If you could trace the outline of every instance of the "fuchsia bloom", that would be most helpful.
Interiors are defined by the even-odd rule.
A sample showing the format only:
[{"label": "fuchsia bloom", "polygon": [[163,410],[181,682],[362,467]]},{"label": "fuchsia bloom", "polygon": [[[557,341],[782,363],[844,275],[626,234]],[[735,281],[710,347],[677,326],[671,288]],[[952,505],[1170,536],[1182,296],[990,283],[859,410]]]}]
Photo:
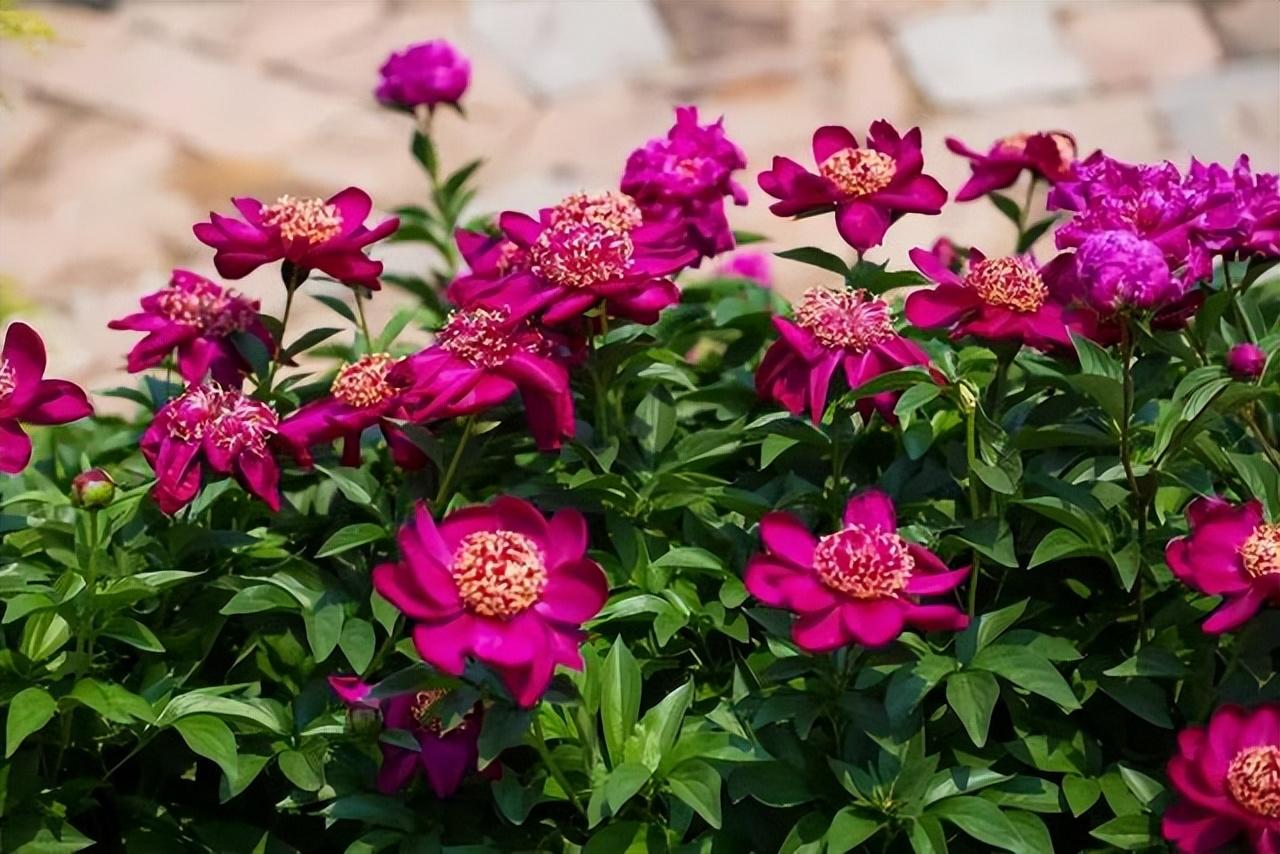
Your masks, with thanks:
[{"label": "fuchsia bloom", "polygon": [[279,469],[267,445],[277,431],[279,417],[270,406],[236,391],[211,382],[201,385],[193,385],[159,409],[140,441],[141,452],[156,473],[156,483],[152,494],[163,513],[173,514],[193,500],[201,489],[204,465],[217,474],[234,475],[244,488],[278,512],[280,506],[278,490]]},{"label": "fuchsia bloom", "polygon": [[842,530],[816,539],[796,516],[783,512],[771,512],[762,518],[759,531],[766,551],[751,558],[745,572],[745,586],[758,599],[771,606],[791,610],[799,616],[792,628],[793,641],[808,652],[823,653],[854,643],[870,647],[882,646],[896,639],[908,625],[927,630],[963,630],[969,619],[953,605],[919,604],[918,597],[950,592],[963,582],[970,569],[949,570],[933,552],[903,539],[897,532],[895,509],[889,496],[874,490],[850,498],[844,513]]},{"label": "fuchsia bloom", "polygon": [[652,139],[629,156],[620,185],[622,191],[635,199],[648,221],[679,223],[687,230],[687,239],[701,257],[710,257],[732,249],[736,244],[724,210],[724,199],[730,196],[738,206],[747,204],[747,191],[733,179],[733,172],[747,166],[742,150],[725,135],[722,118],[713,124],[699,125],[697,107],[685,106],[676,108],[676,122],[665,138]]},{"label": "fuchsia bloom", "polygon": [[1238,379],[1245,381],[1252,381],[1257,379],[1263,374],[1267,359],[1266,353],[1255,344],[1245,342],[1233,346],[1229,351],[1226,358],[1227,367],[1230,373]]},{"label": "fuchsia bloom", "polygon": [[91,415],[94,411],[83,390],[69,381],[56,379],[45,379],[46,355],[43,341],[33,328],[24,323],[14,322],[8,328],[0,355],[0,473],[17,474],[27,466],[32,452],[32,444],[19,422],[41,425],[55,425],[69,423]]},{"label": "fuchsia bloom", "polygon": [[[849,389],[854,389],[884,373],[913,365],[928,365],[928,356],[917,344],[902,337],[895,329],[888,304],[860,290],[834,290],[816,286],[806,291],[794,309],[794,322],[778,316],[772,319],[781,336],[766,352],[755,374],[757,394],[777,402],[796,415],[807,410],[814,423],[820,422],[825,411],[831,378],[837,367],[842,364]],[[865,417],[877,410],[887,422],[897,423],[893,411],[900,393],[886,392],[858,400],[857,408]]]},{"label": "fuchsia bloom", "polygon": [[1178,753],[1168,762],[1167,775],[1179,799],[1164,812],[1161,832],[1183,854],[1216,854],[1226,850],[1233,841],[1247,840],[1252,849],[1260,854],[1280,854],[1280,703],[1265,703],[1249,710],[1231,704],[1215,709],[1207,725],[1187,728],[1178,734]]},{"label": "fuchsia bloom", "polygon": [[383,264],[366,257],[364,248],[392,234],[400,222],[394,217],[386,219],[371,230],[363,225],[372,208],[372,201],[364,191],[350,186],[329,199],[301,198],[285,195],[269,205],[248,197],[233,198],[232,202],[243,220],[211,213],[211,222],[196,224],[192,229],[199,240],[215,249],[214,265],[222,276],[232,279],[242,278],[263,264],[286,260],[305,273],[317,269],[347,285],[378,291]]},{"label": "fuchsia bloom", "polygon": [[717,265],[715,271],[717,276],[747,279],[766,289],[771,288],[773,283],[772,268],[772,256],[765,252],[744,250],[735,253]]},{"label": "fuchsia bloom", "polygon": [[996,140],[985,155],[973,150],[956,138],[947,138],[946,145],[953,152],[971,160],[972,176],[956,194],[955,199],[960,202],[969,201],[1015,184],[1023,170],[1030,171],[1034,176],[1045,179],[1051,184],[1070,176],[1077,150],[1074,138],[1063,130],[1032,133],[1019,133]]},{"label": "fuchsia bloom", "polygon": [[131,374],[159,366],[176,347],[179,373],[188,383],[200,383],[208,376],[222,384],[239,385],[242,375],[251,371],[250,365],[237,350],[231,338],[236,333],[245,332],[258,338],[270,353],[275,343],[258,317],[259,301],[246,298],[234,290],[224,289],[211,281],[190,271],[174,269],[168,287],[142,298],[142,311],[109,323],[108,328],[148,333],[129,352],[127,366]]},{"label": "fuchsia bloom", "polygon": [[1222,606],[1203,624],[1204,631],[1214,634],[1236,630],[1256,614],[1265,604],[1280,605],[1280,524],[1264,522],[1261,502],[1254,499],[1236,506],[1219,497],[1202,498],[1192,501],[1187,510],[1190,533],[1169,543],[1166,549],[1166,560],[1174,575],[1194,590],[1223,598]]},{"label": "fuchsia bloom", "polygon": [[913,249],[909,255],[917,268],[927,277],[938,283],[936,287],[914,291],[906,301],[904,312],[911,323],[922,328],[949,327],[954,340],[968,336],[991,341],[1013,340],[1044,350],[1071,347],[1065,307],[1051,299],[1046,281],[1055,262],[1040,268],[1030,257],[1019,256],[988,259],[975,248],[969,251],[969,272],[963,276],[952,271],[940,257],[923,249]]},{"label": "fuchsia bloom", "polygon": [[1230,172],[1220,164],[1201,164],[1193,159],[1189,172],[1189,181],[1202,188],[1206,195],[1226,198],[1204,215],[1203,228],[1214,251],[1228,258],[1239,258],[1253,256],[1268,258],[1280,257],[1280,175],[1273,173],[1253,173],[1247,156],[1241,155]]},{"label": "fuchsia bloom", "polygon": [[448,798],[456,792],[467,775],[476,770],[482,711],[478,704],[456,728],[445,732],[435,709],[448,693],[443,689],[434,689],[402,694],[382,699],[370,699],[372,687],[355,677],[329,676],[328,680],[331,688],[352,711],[377,710],[386,727],[410,732],[420,746],[415,752],[386,742],[380,743],[382,762],[377,779],[377,787],[383,794],[391,794],[407,786],[421,769],[437,798]]},{"label": "fuchsia bloom", "polygon": [[946,190],[933,178],[922,173],[921,132],[915,127],[902,138],[888,122],[881,120],[871,125],[866,148],[860,148],[854,135],[842,126],[823,126],[814,133],[812,146],[819,173],[814,174],[787,157],[774,157],[772,169],[758,175],[761,189],[780,200],[769,207],[774,214],[783,217],[834,210],[837,227],[844,240],[860,252],[881,244],[890,225],[905,213],[939,214],[947,198]]},{"label": "fuchsia bloom", "polygon": [[576,510],[562,509],[548,522],[531,503],[506,495],[485,506],[468,507],[449,514],[438,526],[423,505],[400,531],[401,562],[377,566],[372,573],[375,589],[415,622],[413,641],[422,658],[448,675],[461,675],[468,655],[493,667],[520,706],[531,707],[544,694],[558,663],[577,670],[583,667],[579,647],[585,637],[580,624],[597,614],[608,596],[608,584],[600,567],[586,556],[587,530],[584,518]]},{"label": "fuchsia bloom", "polygon": [[389,55],[380,69],[381,80],[375,91],[375,96],[382,104],[411,110],[422,105],[432,109],[439,104],[456,104],[468,87],[471,71],[470,62],[451,44],[441,38],[411,45]]}]

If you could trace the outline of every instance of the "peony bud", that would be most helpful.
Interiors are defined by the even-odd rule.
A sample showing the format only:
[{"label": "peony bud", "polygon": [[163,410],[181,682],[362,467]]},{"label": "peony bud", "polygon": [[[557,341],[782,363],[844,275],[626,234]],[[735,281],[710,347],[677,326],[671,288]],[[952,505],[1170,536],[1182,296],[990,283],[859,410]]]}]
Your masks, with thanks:
[{"label": "peony bud", "polygon": [[1265,352],[1254,343],[1241,343],[1232,347],[1228,353],[1226,359],[1227,368],[1234,377],[1243,381],[1253,381],[1262,375],[1267,359]]},{"label": "peony bud", "polygon": [[360,704],[352,707],[348,710],[347,723],[347,730],[350,734],[363,737],[376,737],[383,729],[382,713],[377,706]]},{"label": "peony bud", "polygon": [[94,510],[108,506],[113,501],[115,490],[115,484],[109,475],[101,469],[95,468],[82,472],[73,479],[70,496],[73,504],[78,507]]},{"label": "peony bud", "polygon": [[412,45],[390,55],[380,69],[381,80],[375,92],[377,99],[386,106],[411,110],[422,105],[432,110],[438,104],[456,104],[467,88],[470,80],[470,62],[447,41],[438,39]]}]

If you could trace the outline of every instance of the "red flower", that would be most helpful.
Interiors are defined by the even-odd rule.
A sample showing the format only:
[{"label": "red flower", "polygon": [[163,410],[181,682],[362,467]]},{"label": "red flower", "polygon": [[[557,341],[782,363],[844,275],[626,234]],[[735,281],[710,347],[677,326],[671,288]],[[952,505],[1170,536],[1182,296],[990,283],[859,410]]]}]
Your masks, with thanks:
[{"label": "red flower", "polygon": [[996,140],[985,155],[974,151],[956,138],[947,138],[946,145],[953,152],[971,160],[972,176],[956,194],[956,201],[968,201],[1014,184],[1024,169],[1052,184],[1070,176],[1072,164],[1076,161],[1076,141],[1064,130],[1032,133],[1019,133]]},{"label": "red flower", "polygon": [[93,410],[83,390],[67,380],[45,379],[46,353],[42,340],[33,328],[24,323],[14,322],[8,328],[0,355],[0,473],[17,474],[27,466],[32,452],[31,442],[19,422],[41,425],[54,425],[68,423],[91,415]]}]

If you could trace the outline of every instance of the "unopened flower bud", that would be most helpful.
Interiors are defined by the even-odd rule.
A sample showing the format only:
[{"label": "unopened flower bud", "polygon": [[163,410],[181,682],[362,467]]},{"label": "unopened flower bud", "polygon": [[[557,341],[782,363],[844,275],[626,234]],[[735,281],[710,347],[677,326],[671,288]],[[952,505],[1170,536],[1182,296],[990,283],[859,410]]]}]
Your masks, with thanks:
[{"label": "unopened flower bud", "polygon": [[1226,359],[1226,364],[1229,371],[1233,376],[1242,381],[1253,381],[1262,375],[1267,360],[1266,353],[1254,343],[1242,343],[1234,346],[1229,350]]},{"label": "unopened flower bud", "polygon": [[347,729],[350,734],[363,737],[376,737],[381,731],[383,727],[382,714],[378,707],[370,705],[359,705],[351,708],[348,713],[347,720]]},{"label": "unopened flower bud", "polygon": [[82,472],[73,479],[70,498],[75,506],[87,509],[99,509],[107,506],[112,502],[115,492],[115,484],[109,475],[101,469],[95,468]]},{"label": "unopened flower bud", "polygon": [[966,415],[970,414],[975,410],[978,398],[977,390],[967,381],[962,380],[957,385],[959,404],[962,413]]}]

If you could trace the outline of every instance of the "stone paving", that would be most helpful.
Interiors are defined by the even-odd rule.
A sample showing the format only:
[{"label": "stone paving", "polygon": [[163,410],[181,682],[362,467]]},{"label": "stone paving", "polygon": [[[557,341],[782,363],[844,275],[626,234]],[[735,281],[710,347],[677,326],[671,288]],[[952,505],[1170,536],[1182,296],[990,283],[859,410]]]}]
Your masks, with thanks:
[{"label": "stone paving", "polygon": [[[381,208],[414,202],[425,188],[407,151],[409,122],[374,105],[369,93],[385,53],[410,41],[447,37],[471,56],[475,70],[464,119],[445,111],[436,124],[445,165],[485,157],[478,211],[537,207],[575,189],[614,186],[628,150],[669,126],[673,104],[694,102],[709,116],[721,115],[750,160],[751,205],[732,212],[736,227],[770,234],[785,244],[844,249],[826,217],[788,223],[771,218],[753,177],[776,152],[805,156],[813,127],[834,122],[861,128],[882,115],[901,127],[923,126],[928,170],[954,190],[968,166],[944,150],[943,137],[951,133],[978,146],[1018,130],[1062,128],[1075,132],[1086,151],[1100,146],[1125,159],[1228,159],[1248,150],[1259,168],[1280,169],[1280,3],[1271,0],[598,0],[123,0],[109,12],[62,4],[31,4],[54,24],[59,41],[34,50],[6,43],[0,53],[0,280],[49,340],[54,369],[97,387],[116,384],[132,335],[105,331],[105,320],[128,313],[139,295],[160,285],[174,265],[212,274],[210,255],[190,234],[190,225],[234,195],[327,194],[350,183],[368,188]],[[982,202],[949,207],[941,217],[904,219],[874,256],[904,264],[906,250],[945,232],[960,242],[999,247],[1009,241],[1005,222]],[[262,270],[238,285],[277,309],[283,289]],[[811,276],[803,267],[778,262],[779,287],[791,293]],[[429,258],[394,246],[384,253],[390,269],[413,269]],[[374,301],[384,313],[394,298]]]}]

